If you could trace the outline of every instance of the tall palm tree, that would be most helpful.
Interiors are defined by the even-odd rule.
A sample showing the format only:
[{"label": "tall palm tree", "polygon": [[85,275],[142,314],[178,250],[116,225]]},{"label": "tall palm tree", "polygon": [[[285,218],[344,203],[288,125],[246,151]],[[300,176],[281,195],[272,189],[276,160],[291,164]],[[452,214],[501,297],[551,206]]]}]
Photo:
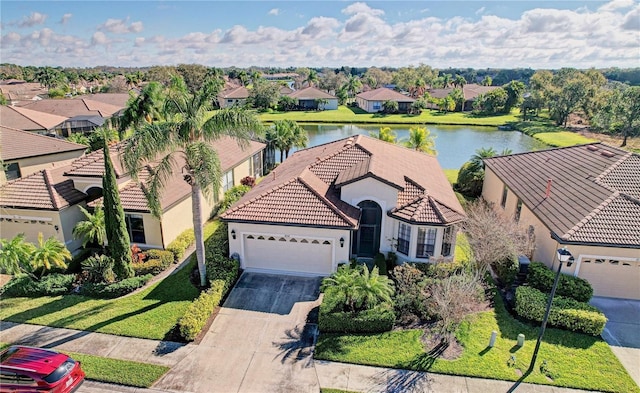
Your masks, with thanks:
[{"label": "tall palm tree", "polygon": [[31,262],[33,270],[43,269],[43,271],[50,270],[53,265],[63,268],[67,268],[66,261],[71,260],[72,255],[63,243],[52,236],[45,241],[43,239],[43,234],[39,233],[38,238],[38,242],[31,256]]},{"label": "tall palm tree", "polygon": [[241,147],[247,146],[249,140],[261,131],[261,124],[254,115],[237,108],[223,109],[209,117],[209,111],[221,85],[212,79],[207,79],[199,90],[193,93],[189,93],[181,77],[173,77],[166,99],[165,109],[167,121],[150,124],[135,130],[124,150],[124,165],[135,180],[148,162],[157,163],[150,173],[144,188],[151,212],[155,217],[160,217],[162,212],[160,197],[166,186],[167,181],[176,170],[182,173],[185,181],[191,186],[192,209],[196,246],[196,253],[201,285],[206,286],[206,273],[203,228],[202,195],[210,196],[221,187],[221,170],[218,155],[210,143],[225,135],[233,137]]},{"label": "tall palm tree", "polygon": [[362,88],[362,83],[358,77],[353,75],[351,75],[347,81],[345,85],[346,89],[349,93],[349,97],[354,97],[357,92]]},{"label": "tall palm tree", "polygon": [[453,86],[456,87],[463,89],[464,85],[468,83],[467,82],[466,79],[462,76],[458,74],[456,74],[453,81]]},{"label": "tall palm tree", "polygon": [[393,143],[395,144],[397,139],[396,132],[392,131],[390,127],[381,127],[378,133],[372,132],[371,131],[369,135],[375,138],[386,142]]},{"label": "tall palm tree", "polygon": [[271,147],[280,151],[280,162],[287,158],[292,147],[303,148],[308,145],[308,135],[305,129],[292,120],[287,119],[285,120],[274,121],[274,127],[267,131],[266,139],[268,145],[271,145]]},{"label": "tall palm tree", "polygon": [[451,74],[443,74],[442,76],[442,80],[443,88],[446,88],[451,84],[452,78]]},{"label": "tall palm tree", "polygon": [[438,154],[435,148],[435,136],[431,135],[430,131],[425,127],[420,127],[416,126],[410,128],[409,139],[405,142],[405,146],[414,150],[422,152],[434,156]]},{"label": "tall palm tree", "polygon": [[319,82],[317,81],[319,80],[317,71],[313,69],[310,69],[307,77],[304,82],[305,82],[311,87],[312,87]]},{"label": "tall palm tree", "polygon": [[149,82],[137,97],[129,99],[125,110],[120,118],[119,123],[118,130],[121,137],[129,127],[138,127],[144,122],[152,124],[154,120],[158,120],[162,118],[162,109],[164,105],[162,86],[157,82]]},{"label": "tall palm tree", "polygon": [[98,204],[95,209],[93,214],[87,211],[84,207],[80,206],[80,209],[87,220],[78,222],[74,227],[72,233],[75,238],[82,238],[82,247],[86,247],[87,244],[94,242],[98,244],[104,249],[107,236],[106,231],[104,211],[101,204]]},{"label": "tall palm tree", "polygon": [[25,237],[24,233],[22,233],[9,240],[7,239],[0,239],[0,268],[9,274],[27,273],[31,273],[30,262],[31,256],[34,250],[34,245],[25,241]]}]

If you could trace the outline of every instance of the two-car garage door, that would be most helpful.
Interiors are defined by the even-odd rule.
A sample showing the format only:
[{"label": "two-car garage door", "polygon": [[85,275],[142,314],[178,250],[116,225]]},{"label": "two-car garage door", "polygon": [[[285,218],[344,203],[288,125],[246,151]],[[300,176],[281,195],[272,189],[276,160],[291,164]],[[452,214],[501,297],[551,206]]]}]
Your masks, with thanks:
[{"label": "two-car garage door", "polygon": [[640,299],[640,258],[596,257],[582,256],[580,262],[578,276],[589,281],[593,287],[595,296],[599,296],[632,299]]},{"label": "two-car garage door", "polygon": [[276,235],[265,235],[252,234],[243,236],[243,245],[244,253],[243,268],[250,269],[310,274],[327,275],[332,272],[333,248],[332,240]]}]

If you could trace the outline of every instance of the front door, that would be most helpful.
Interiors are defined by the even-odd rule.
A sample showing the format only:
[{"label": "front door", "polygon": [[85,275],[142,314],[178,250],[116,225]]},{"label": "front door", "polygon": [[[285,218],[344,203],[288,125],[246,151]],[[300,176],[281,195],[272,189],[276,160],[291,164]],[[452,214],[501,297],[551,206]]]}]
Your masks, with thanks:
[{"label": "front door", "polygon": [[361,210],[361,214],[359,230],[354,233],[352,252],[355,255],[361,257],[373,257],[379,252],[382,214],[382,210],[376,202],[370,201],[363,201],[357,205]]}]

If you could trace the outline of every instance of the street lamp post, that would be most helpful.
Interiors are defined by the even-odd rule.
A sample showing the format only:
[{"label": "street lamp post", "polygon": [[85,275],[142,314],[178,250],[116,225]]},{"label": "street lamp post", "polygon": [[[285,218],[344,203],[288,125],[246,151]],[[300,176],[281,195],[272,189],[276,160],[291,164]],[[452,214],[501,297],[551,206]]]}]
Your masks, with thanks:
[{"label": "street lamp post", "polygon": [[530,364],[529,369],[530,373],[534,368],[540,346],[545,330],[553,300],[559,280],[563,262],[566,262],[568,268],[572,265],[574,258],[570,252],[564,247],[557,250],[557,257],[559,261],[559,264],[555,278],[548,301],[544,317],[542,323],[540,331]]}]

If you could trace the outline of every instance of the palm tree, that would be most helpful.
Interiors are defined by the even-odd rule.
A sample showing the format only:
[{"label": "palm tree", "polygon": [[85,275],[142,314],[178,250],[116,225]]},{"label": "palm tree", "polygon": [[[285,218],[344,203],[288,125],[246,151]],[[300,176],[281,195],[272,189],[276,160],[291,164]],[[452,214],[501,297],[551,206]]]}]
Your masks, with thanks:
[{"label": "palm tree", "polygon": [[308,86],[312,87],[319,82],[317,81],[319,80],[317,71],[313,69],[310,69],[307,77],[304,82],[308,83]]},{"label": "palm tree", "polygon": [[31,256],[31,262],[33,271],[43,268],[43,272],[51,269],[52,265],[62,268],[66,268],[67,266],[65,262],[67,260],[71,260],[72,255],[63,243],[52,236],[45,241],[43,239],[43,234],[39,232],[38,239],[38,244],[35,248]]},{"label": "palm tree", "polygon": [[492,84],[492,78],[489,76],[485,76],[485,77],[481,82],[483,86],[491,86]]},{"label": "palm tree", "polygon": [[194,93],[189,93],[181,77],[173,77],[166,100],[165,110],[168,121],[148,124],[134,132],[124,150],[124,165],[135,180],[146,164],[152,161],[158,163],[151,171],[144,188],[151,212],[155,217],[160,217],[162,212],[160,197],[166,186],[166,182],[176,170],[181,171],[185,180],[191,187],[192,209],[196,246],[196,253],[201,285],[206,286],[206,273],[203,228],[202,195],[210,196],[221,187],[221,170],[217,152],[210,143],[225,135],[231,136],[243,147],[248,145],[248,141],[262,129],[259,121],[254,115],[237,108],[224,109],[217,112],[212,116],[208,115],[219,89],[219,83],[212,79],[205,80],[202,87]]},{"label": "palm tree", "polygon": [[99,203],[95,208],[95,209],[93,214],[87,211],[84,207],[80,206],[80,209],[85,216],[86,220],[77,223],[74,227],[72,232],[74,237],[83,239],[82,246],[85,247],[89,243],[97,243],[104,249],[107,237],[106,232],[104,211],[101,205]]},{"label": "palm tree", "polygon": [[355,285],[355,291],[356,305],[358,309],[370,309],[382,302],[390,302],[394,292],[393,281],[386,276],[379,274],[379,270],[376,265],[370,273],[367,267],[363,267]]},{"label": "palm tree", "polygon": [[356,288],[359,272],[347,265],[342,265],[331,276],[324,279],[322,283],[322,291],[333,290],[340,295],[339,300],[343,302],[347,310],[354,311],[356,306]]},{"label": "palm tree", "polygon": [[468,83],[467,82],[466,79],[462,76],[458,74],[456,74],[453,81],[453,86],[456,87],[463,89],[464,85]]},{"label": "palm tree", "polygon": [[346,89],[348,92],[350,97],[354,97],[357,92],[362,88],[362,83],[359,78],[353,75],[351,75],[345,85]]},{"label": "palm tree", "polygon": [[442,76],[442,80],[443,88],[446,88],[451,84],[452,78],[451,74],[443,74]]},{"label": "palm tree", "polygon": [[34,250],[34,245],[31,243],[25,242],[25,236],[23,232],[10,240],[4,239],[0,239],[0,268],[9,274],[27,273],[31,273],[30,262],[31,256]]},{"label": "palm tree", "polygon": [[393,143],[395,144],[397,138],[396,133],[392,131],[390,127],[381,127],[378,133],[372,132],[371,131],[369,135],[375,138],[386,142]]},{"label": "palm tree", "polygon": [[271,147],[280,151],[280,162],[287,158],[292,147],[301,148],[307,147],[308,141],[308,136],[305,129],[292,120],[287,119],[283,120],[275,121],[273,128],[267,131],[266,140]]},{"label": "palm tree", "polygon": [[120,118],[118,130],[121,137],[130,126],[138,127],[144,122],[152,124],[154,120],[158,120],[162,118],[162,108],[164,104],[163,98],[162,86],[157,82],[149,82],[137,97],[129,99],[125,110]]},{"label": "palm tree", "polygon": [[431,135],[430,131],[425,127],[420,127],[416,126],[410,128],[409,139],[405,142],[405,146],[414,150],[422,152],[434,156],[438,154],[435,148],[435,136]]}]

